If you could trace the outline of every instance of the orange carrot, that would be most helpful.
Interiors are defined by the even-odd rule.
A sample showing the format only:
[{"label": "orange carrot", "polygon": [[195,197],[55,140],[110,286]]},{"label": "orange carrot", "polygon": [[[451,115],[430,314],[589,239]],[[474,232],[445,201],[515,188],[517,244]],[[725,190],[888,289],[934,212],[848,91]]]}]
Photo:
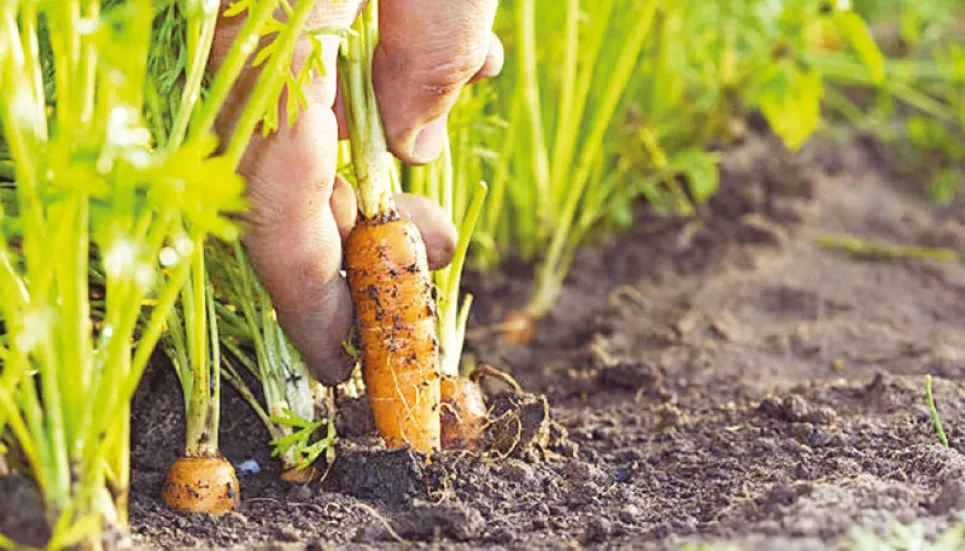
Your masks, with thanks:
[{"label": "orange carrot", "polygon": [[363,372],[376,426],[389,448],[409,445],[415,450],[431,454],[440,449],[440,351],[436,332],[435,309],[425,247],[417,228],[394,210],[372,219],[361,216],[348,238],[346,246],[346,270],[356,312],[362,347]]},{"label": "orange carrot", "polygon": [[534,327],[536,323],[535,317],[524,310],[514,310],[507,315],[500,332],[502,341],[507,344],[513,346],[523,346],[527,345],[532,341],[534,334]]},{"label": "orange carrot", "polygon": [[301,484],[307,484],[316,480],[321,473],[314,467],[301,468],[293,467],[285,468],[279,476],[281,480],[292,483]]},{"label": "orange carrot", "polygon": [[407,446],[431,456],[441,448],[440,426],[441,362],[436,320],[436,308],[425,246],[417,226],[400,215],[393,197],[395,170],[384,132],[372,83],[371,62],[378,39],[378,0],[368,0],[354,24],[355,33],[346,36],[339,50],[338,76],[343,87],[359,211],[358,221],[345,242],[345,267],[356,314],[364,376],[376,427],[390,449]]},{"label": "orange carrot", "polygon": [[219,515],[231,512],[237,506],[240,494],[239,485],[234,468],[227,460],[221,457],[194,457],[182,456],[174,461],[167,472],[162,491],[162,498],[166,505],[176,510],[193,513],[202,513]]},{"label": "orange carrot", "polygon": [[516,394],[520,394],[524,392],[519,383],[510,375],[487,364],[479,364],[468,377],[444,377],[441,384],[442,411],[441,416],[441,440],[443,449],[450,450],[463,449],[478,451],[483,445],[482,438],[489,422],[489,412],[483,392],[479,382],[484,377],[494,378],[510,386]]},{"label": "orange carrot", "polygon": [[486,423],[488,413],[484,397],[480,386],[473,380],[463,377],[444,377],[441,383],[441,398],[442,402],[441,421],[441,441],[443,449],[449,450],[466,449],[474,450],[478,448],[480,439]]}]

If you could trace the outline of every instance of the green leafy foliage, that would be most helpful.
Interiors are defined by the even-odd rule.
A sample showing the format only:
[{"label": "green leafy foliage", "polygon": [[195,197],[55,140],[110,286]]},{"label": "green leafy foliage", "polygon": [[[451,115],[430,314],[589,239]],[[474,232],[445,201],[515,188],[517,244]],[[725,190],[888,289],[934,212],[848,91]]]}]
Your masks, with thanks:
[{"label": "green leafy foliage", "polygon": [[[214,242],[209,245],[212,280],[218,289],[218,318],[224,329],[221,335],[221,344],[231,355],[220,365],[225,377],[250,405],[268,429],[275,456],[281,458],[286,469],[304,469],[324,451],[328,451],[327,458],[331,461],[334,451],[334,425],[329,426],[329,434],[323,439],[314,438],[315,431],[327,421],[316,420],[314,382],[298,352],[279,325],[270,297],[258,281],[251,263],[239,243]],[[256,397],[232,362],[240,363],[260,384],[262,399]]]},{"label": "green leafy foliage", "polygon": [[[152,134],[149,65],[154,10],[151,2],[132,0],[125,2],[5,3],[0,27],[0,118],[13,183],[2,212],[4,234],[0,240],[0,309],[7,326],[0,378],[0,427],[10,431],[45,499],[54,549],[80,544],[97,546],[104,525],[125,531],[130,400],[190,273],[194,245],[210,230],[229,237],[237,232],[228,217],[242,208],[241,185],[231,166],[212,156],[214,142],[204,131],[170,149],[156,147],[158,137]],[[96,304],[88,290],[92,282],[100,288],[101,302]],[[194,102],[188,99],[175,114],[193,110]],[[91,318],[94,308],[100,310],[97,326]]]},{"label": "green leafy foliage", "polygon": [[503,3],[497,18],[497,30],[506,45],[508,63],[501,78],[478,87],[488,100],[483,112],[506,123],[476,137],[481,149],[495,153],[483,159],[481,179],[491,183],[491,193],[477,227],[471,261],[485,269],[494,268],[506,255],[537,263],[537,285],[527,310],[538,317],[553,304],[578,246],[631,225],[640,199],[671,215],[693,215],[717,192],[717,157],[707,146],[741,139],[746,132],[743,120],[751,111],[759,111],[790,150],[800,149],[821,126],[824,101],[829,88],[826,65],[813,62],[831,53],[848,62],[849,70],[873,84],[885,81],[886,61],[864,19],[845,4],[805,0],[730,2],[650,2],[611,0],[605,2],[514,0]]},{"label": "green leafy foliage", "polygon": [[891,168],[923,184],[923,190],[936,203],[949,203],[958,192],[963,179],[961,144],[965,129],[965,47],[961,31],[965,15],[965,4],[951,0],[928,0],[920,2],[905,0],[875,2],[855,1],[857,12],[877,22],[873,27],[878,40],[891,57],[884,59],[883,79],[875,80],[859,73],[855,64],[834,56],[812,59],[831,80],[852,87],[859,86],[873,92],[873,99],[851,104],[839,94],[832,98],[834,106],[852,122],[889,142],[900,155],[892,161]]},{"label": "green leafy foliage", "polygon": [[322,60],[322,44],[319,35],[342,36],[352,31],[347,28],[322,27],[315,29],[306,29],[303,35],[308,41],[310,49],[304,60],[296,70],[291,64],[269,66],[266,62],[287,47],[284,38],[285,31],[290,29],[289,22],[295,13],[290,0],[236,0],[223,13],[224,17],[229,18],[246,16],[251,18],[254,13],[268,5],[274,5],[273,12],[284,16],[284,21],[273,15],[264,20],[257,33],[264,44],[254,53],[250,66],[268,71],[270,76],[276,76],[281,84],[274,87],[268,95],[261,115],[262,133],[265,137],[279,128],[279,111],[277,107],[281,102],[282,94],[287,91],[285,112],[288,126],[295,123],[301,111],[309,104],[303,90],[317,75],[324,76],[327,70]]},{"label": "green leafy foliage", "polygon": [[965,161],[965,143],[961,138],[961,131],[933,119],[920,116],[913,116],[908,119],[906,130],[908,142],[913,149],[915,155],[928,159],[932,169],[932,175],[926,182],[926,193],[933,202],[946,205],[952,201],[965,180],[965,174],[959,168]]},{"label": "green leafy foliage", "polygon": [[821,75],[812,70],[803,69],[791,62],[774,66],[771,71],[765,73],[761,83],[755,86],[749,98],[750,103],[759,108],[770,123],[774,131],[779,135],[790,150],[798,150],[817,129],[820,121],[821,102],[823,87]]},{"label": "green leafy foliage", "polygon": [[[0,10],[0,121],[0,174],[12,184],[3,188],[0,216],[0,316],[6,323],[0,342],[0,430],[19,449],[45,497],[55,549],[79,543],[95,547],[105,525],[125,531],[130,399],[161,335],[182,383],[189,417],[186,453],[217,451],[219,334],[204,252],[207,235],[231,241],[239,234],[233,218],[244,210],[243,182],[236,172],[241,152],[272,99],[278,97],[278,81],[271,74],[259,79],[236,132],[223,145],[210,133],[214,120],[247,61],[246,47],[264,28],[276,34],[275,47],[264,55],[265,68],[290,66],[294,40],[303,31],[311,3],[300,3],[282,27],[266,24],[280,0],[251,1],[252,11],[217,74],[206,74],[219,3],[202,0],[69,0],[57,3],[7,2]],[[308,81],[305,75],[290,85],[298,107],[296,87]]]},{"label": "green leafy foliage", "polygon": [[[288,408],[281,414],[270,417],[270,420],[278,426],[287,429],[288,434],[272,439],[270,443],[274,448],[272,457],[290,457],[295,468],[300,469],[308,468],[312,464],[324,453],[329,464],[334,460],[334,443],[336,436],[334,420],[307,421]],[[327,435],[321,439],[315,439],[316,432],[323,426],[327,426]]]},{"label": "green leafy foliage", "polygon": [[857,529],[853,530],[851,536],[844,542],[842,547],[848,551],[950,551],[962,549],[965,545],[965,523],[953,527],[931,539],[923,524],[918,523],[910,524],[896,524],[892,528],[891,533],[885,536],[881,536],[869,530]]}]

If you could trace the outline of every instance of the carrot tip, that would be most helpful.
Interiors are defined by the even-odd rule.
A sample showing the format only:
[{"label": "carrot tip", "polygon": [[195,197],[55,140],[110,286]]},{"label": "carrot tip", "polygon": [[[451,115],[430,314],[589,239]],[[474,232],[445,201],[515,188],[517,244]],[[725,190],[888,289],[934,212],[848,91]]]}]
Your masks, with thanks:
[{"label": "carrot tip", "polygon": [[167,472],[162,491],[162,499],[168,507],[183,512],[219,515],[234,511],[240,500],[240,490],[234,467],[226,459],[219,457],[180,457],[173,462]]},{"label": "carrot tip", "polygon": [[517,310],[509,313],[501,327],[501,337],[504,343],[515,346],[523,346],[528,344],[533,340],[535,321],[533,317],[525,312]]},{"label": "carrot tip", "polygon": [[280,479],[286,482],[292,483],[305,484],[310,483],[317,479],[319,472],[315,467],[309,467],[298,469],[300,468],[292,467],[287,468],[280,474]]},{"label": "carrot tip", "polygon": [[480,386],[473,380],[461,377],[447,377],[442,379],[441,390],[442,399],[441,422],[441,440],[443,449],[449,450],[468,449],[473,450],[478,448],[487,416],[487,409],[484,397]]}]

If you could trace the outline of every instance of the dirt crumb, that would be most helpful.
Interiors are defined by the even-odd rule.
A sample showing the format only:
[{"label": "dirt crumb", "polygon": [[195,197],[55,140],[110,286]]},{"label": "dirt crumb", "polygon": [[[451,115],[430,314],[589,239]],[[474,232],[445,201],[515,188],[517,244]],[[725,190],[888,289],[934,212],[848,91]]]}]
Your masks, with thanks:
[{"label": "dirt crumb", "polygon": [[793,394],[781,399],[774,397],[768,397],[761,402],[758,408],[759,412],[770,417],[799,425],[829,425],[833,424],[837,416],[833,409],[827,408],[815,408],[799,395]]},{"label": "dirt crumb", "polygon": [[43,497],[34,482],[21,474],[15,472],[4,476],[0,476],[0,494],[3,498],[0,502],[0,533],[12,539],[22,545],[36,547],[43,547],[51,536],[50,531],[45,521]]},{"label": "dirt crumb", "polygon": [[416,499],[426,494],[427,490],[425,479],[425,460],[421,455],[406,449],[397,450],[344,450],[339,453],[324,483],[324,488],[328,491],[340,492],[362,499],[377,500],[391,507],[400,507],[410,504]]}]

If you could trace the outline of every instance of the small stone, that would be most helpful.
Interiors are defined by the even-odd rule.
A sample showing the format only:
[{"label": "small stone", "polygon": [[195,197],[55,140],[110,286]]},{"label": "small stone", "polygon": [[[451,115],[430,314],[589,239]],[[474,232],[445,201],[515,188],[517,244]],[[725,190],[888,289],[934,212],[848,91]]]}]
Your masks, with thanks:
[{"label": "small stone", "polygon": [[787,231],[778,224],[768,219],[761,214],[756,212],[752,212],[741,217],[740,223],[740,227],[737,237],[741,243],[750,244],[756,244],[770,246],[780,246],[787,242],[788,238]]},{"label": "small stone", "polygon": [[532,483],[535,477],[533,467],[521,460],[513,458],[507,458],[503,468],[503,472],[507,480],[522,484]]},{"label": "small stone", "polygon": [[773,488],[767,496],[766,499],[767,508],[771,509],[783,506],[789,506],[797,499],[798,495],[796,491],[791,486],[784,484],[779,484]]},{"label": "small stone", "polygon": [[761,438],[757,441],[757,445],[763,453],[769,453],[775,451],[778,447],[776,442],[773,438],[765,437]]},{"label": "small stone", "polygon": [[628,504],[623,506],[619,512],[619,520],[624,523],[629,524],[633,524],[637,522],[637,520],[641,513],[640,509],[635,504]]},{"label": "small stone", "polygon": [[301,502],[306,501],[312,497],[312,490],[310,486],[306,484],[299,484],[292,487],[287,493],[287,497],[290,501]]},{"label": "small stone", "polygon": [[606,440],[609,433],[609,429],[605,427],[597,427],[592,430],[591,435],[591,439],[597,441],[601,441]]},{"label": "small stone", "polygon": [[288,523],[279,527],[276,532],[276,537],[279,541],[290,542],[295,542],[299,541],[299,534],[291,523]]},{"label": "small stone", "polygon": [[834,409],[827,407],[822,407],[811,413],[811,421],[816,424],[823,425],[833,425],[837,420],[838,414]]},{"label": "small stone", "polygon": [[784,407],[788,417],[792,420],[798,420],[806,418],[809,413],[808,403],[800,396],[796,395],[791,395],[784,400]]},{"label": "small stone", "polygon": [[683,454],[691,454],[696,452],[697,448],[696,444],[692,440],[688,439],[680,439],[675,443],[676,451]]},{"label": "small stone", "polygon": [[965,510],[965,481],[958,479],[950,479],[945,481],[939,494],[931,506],[932,511],[937,514],[944,514],[955,511]]},{"label": "small stone", "polygon": [[588,541],[601,541],[610,536],[613,530],[611,522],[605,518],[601,517],[596,517],[590,520],[586,529],[585,536]]},{"label": "small stone", "polygon": [[609,480],[609,475],[604,471],[594,465],[580,461],[572,461],[564,469],[564,474],[571,482],[578,483],[590,483],[598,485],[606,484]]},{"label": "small stone", "polygon": [[256,475],[260,473],[261,469],[259,463],[254,459],[249,459],[238,464],[236,468],[239,474],[243,476],[247,476]]},{"label": "small stone", "polygon": [[615,480],[620,483],[627,483],[632,479],[634,470],[630,467],[623,466],[617,469],[614,475]]},{"label": "small stone", "polygon": [[796,422],[791,425],[791,434],[797,438],[804,440],[807,440],[811,435],[814,429],[814,425],[810,423],[804,422]]}]

